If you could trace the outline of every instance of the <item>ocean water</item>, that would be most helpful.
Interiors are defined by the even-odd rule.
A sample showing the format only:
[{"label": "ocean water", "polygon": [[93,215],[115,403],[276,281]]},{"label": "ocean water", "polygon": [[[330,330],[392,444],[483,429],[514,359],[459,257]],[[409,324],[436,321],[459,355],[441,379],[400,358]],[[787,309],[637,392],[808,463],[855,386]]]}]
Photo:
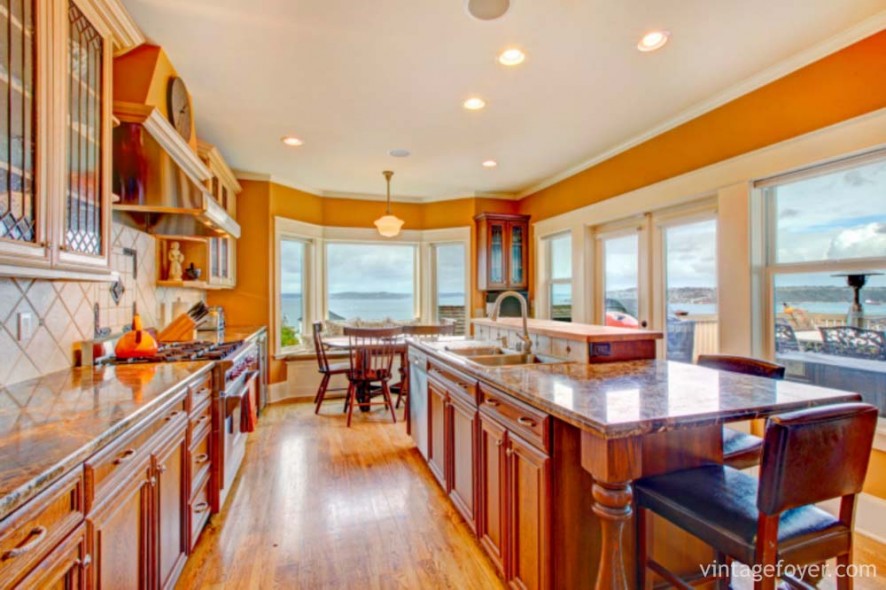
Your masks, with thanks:
[{"label": "ocean water", "polygon": [[[381,319],[389,317],[396,320],[409,320],[415,317],[413,297],[402,298],[378,299],[354,297],[356,298],[335,298],[330,300],[329,308],[331,312],[342,318]],[[302,306],[301,301],[301,296],[284,294],[282,298],[282,311],[287,320],[292,323],[300,319]],[[464,295],[452,294],[447,294],[439,298],[439,305],[464,305]]]}]

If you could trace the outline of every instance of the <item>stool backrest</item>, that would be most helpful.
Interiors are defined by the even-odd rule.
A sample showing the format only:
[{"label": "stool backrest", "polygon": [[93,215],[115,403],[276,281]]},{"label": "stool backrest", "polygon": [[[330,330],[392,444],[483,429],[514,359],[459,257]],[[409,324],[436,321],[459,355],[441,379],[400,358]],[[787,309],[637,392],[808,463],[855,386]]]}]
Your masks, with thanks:
[{"label": "stool backrest", "polygon": [[455,335],[456,323],[445,323],[438,325],[407,325],[403,326],[403,333],[410,337],[422,340],[432,340],[441,335]]},{"label": "stool backrest", "polygon": [[322,322],[317,321],[312,324],[313,328],[313,336],[315,351],[319,369],[319,371],[323,373],[328,372],[329,368],[329,365],[325,346],[322,339],[322,334],[323,326]]},{"label": "stool backrest", "polygon": [[864,403],[844,403],[793,412],[771,417],[767,422],[764,438],[757,503],[759,511],[768,515],[779,514],[788,509],[860,493],[867,470],[878,418],[878,408]]},{"label": "stool backrest", "polygon": [[349,378],[353,380],[369,380],[386,379],[391,376],[393,360],[396,353],[397,339],[403,333],[401,327],[385,328],[360,328],[344,327],[344,333],[349,339],[350,373]]},{"label": "stool backrest", "polygon": [[781,365],[758,359],[748,357],[729,355],[699,355],[697,362],[699,366],[721,370],[776,379],[783,379],[785,374],[785,367]]}]

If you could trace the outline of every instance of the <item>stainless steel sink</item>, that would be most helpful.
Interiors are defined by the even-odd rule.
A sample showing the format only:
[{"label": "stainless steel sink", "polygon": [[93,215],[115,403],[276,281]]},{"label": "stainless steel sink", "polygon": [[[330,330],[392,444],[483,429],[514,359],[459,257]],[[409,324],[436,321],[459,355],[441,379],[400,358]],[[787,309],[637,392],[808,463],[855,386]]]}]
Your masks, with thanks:
[{"label": "stainless steel sink", "polygon": [[529,353],[528,354],[508,352],[498,354],[482,355],[477,355],[467,356],[466,361],[485,366],[511,366],[541,364],[549,364],[567,362],[562,359],[553,357],[541,356]]},{"label": "stainless steel sink", "polygon": [[503,348],[491,346],[457,349],[445,349],[450,353],[464,357],[486,356],[515,354],[514,352]]}]

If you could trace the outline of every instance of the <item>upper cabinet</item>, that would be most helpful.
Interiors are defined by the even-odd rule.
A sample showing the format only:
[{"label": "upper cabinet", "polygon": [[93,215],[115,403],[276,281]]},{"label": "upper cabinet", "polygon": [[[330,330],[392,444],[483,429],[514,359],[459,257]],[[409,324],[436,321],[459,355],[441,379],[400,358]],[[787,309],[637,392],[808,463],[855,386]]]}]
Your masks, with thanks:
[{"label": "upper cabinet", "polygon": [[3,54],[0,58],[0,242],[0,274],[57,278],[106,278],[110,273],[111,139],[112,61],[115,54],[143,42],[143,37],[117,0],[20,0],[0,5],[0,36]]},{"label": "upper cabinet", "polygon": [[505,214],[484,213],[475,217],[477,224],[477,235],[478,245],[477,254],[478,286],[480,290],[496,291],[513,289],[524,290],[528,288],[528,278],[529,244],[528,236],[529,216]]}]

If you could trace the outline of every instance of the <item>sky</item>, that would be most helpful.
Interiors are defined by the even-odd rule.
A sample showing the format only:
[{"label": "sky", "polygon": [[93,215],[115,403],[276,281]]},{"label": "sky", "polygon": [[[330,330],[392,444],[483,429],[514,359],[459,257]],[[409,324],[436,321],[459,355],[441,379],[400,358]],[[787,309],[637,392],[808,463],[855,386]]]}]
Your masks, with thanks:
[{"label": "sky", "polygon": [[[327,247],[328,289],[330,293],[351,292],[372,292],[413,293],[415,246],[399,244],[375,244],[329,243]],[[438,276],[438,293],[465,293],[465,253],[463,244],[445,244],[437,247]],[[299,291],[302,278],[303,243],[295,241],[283,241],[281,248],[281,280],[284,293],[295,293]]]}]

